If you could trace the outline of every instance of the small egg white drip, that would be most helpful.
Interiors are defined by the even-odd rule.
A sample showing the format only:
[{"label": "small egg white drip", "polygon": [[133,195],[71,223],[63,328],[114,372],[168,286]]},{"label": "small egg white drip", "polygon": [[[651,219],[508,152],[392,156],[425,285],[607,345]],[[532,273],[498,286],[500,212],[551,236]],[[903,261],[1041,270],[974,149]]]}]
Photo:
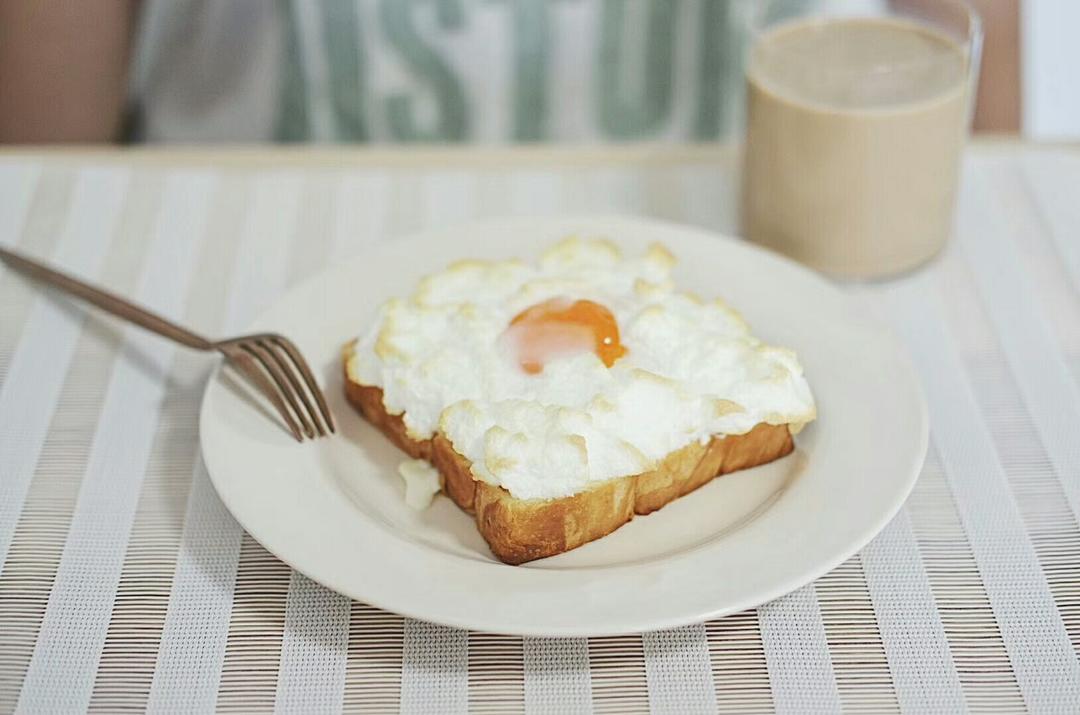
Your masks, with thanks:
[{"label": "small egg white drip", "polygon": [[[599,482],[647,471],[673,451],[715,435],[743,434],[759,423],[803,425],[815,418],[815,403],[794,352],[769,346],[754,338],[741,318],[722,302],[705,302],[674,290],[669,277],[675,260],[665,248],[655,244],[642,257],[626,260],[610,241],[571,238],[552,246],[535,266],[516,261],[458,263],[424,279],[409,299],[394,299],[381,306],[375,323],[359,342],[351,370],[362,383],[382,388],[387,412],[402,415],[409,435],[424,440],[440,430],[459,453],[470,461],[475,478],[501,486],[520,499],[549,499],[574,495]],[[504,335],[511,320],[524,309],[554,297],[594,300],[614,313],[627,354],[609,368],[591,351],[549,361],[540,374],[530,376],[519,367],[513,346]]]}]

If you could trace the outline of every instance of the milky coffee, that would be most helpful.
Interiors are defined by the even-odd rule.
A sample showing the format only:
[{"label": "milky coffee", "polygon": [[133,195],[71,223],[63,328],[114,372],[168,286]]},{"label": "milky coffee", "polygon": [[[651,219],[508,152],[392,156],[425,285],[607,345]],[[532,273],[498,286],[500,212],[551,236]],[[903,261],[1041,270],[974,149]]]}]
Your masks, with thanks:
[{"label": "milky coffee", "polygon": [[960,158],[967,130],[968,56],[963,44],[926,26],[901,19],[853,18],[798,21],[769,30],[755,43],[748,67],[748,129],[743,190],[743,228],[748,237],[819,269],[841,276],[874,277],[912,268],[935,254],[950,234]]}]

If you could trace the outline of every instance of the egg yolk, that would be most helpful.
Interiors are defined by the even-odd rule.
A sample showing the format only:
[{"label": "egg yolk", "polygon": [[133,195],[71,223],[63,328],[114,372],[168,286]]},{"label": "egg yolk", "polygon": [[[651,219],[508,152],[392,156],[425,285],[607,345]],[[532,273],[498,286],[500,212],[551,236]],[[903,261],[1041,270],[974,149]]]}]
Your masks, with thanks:
[{"label": "egg yolk", "polygon": [[620,342],[618,325],[612,312],[601,304],[588,300],[570,301],[564,298],[554,298],[527,308],[512,319],[508,331],[516,342],[519,365],[528,374],[539,374],[547,361],[559,356],[587,351],[593,351],[608,368],[628,351]]}]

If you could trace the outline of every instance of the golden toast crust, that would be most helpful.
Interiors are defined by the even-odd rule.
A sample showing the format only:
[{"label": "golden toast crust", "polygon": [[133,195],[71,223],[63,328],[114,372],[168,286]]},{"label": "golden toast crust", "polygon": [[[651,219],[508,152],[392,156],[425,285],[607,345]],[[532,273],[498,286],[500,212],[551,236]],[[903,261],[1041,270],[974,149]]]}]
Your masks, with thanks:
[{"label": "golden toast crust", "polygon": [[696,489],[720,475],[770,462],[791,453],[795,445],[787,425],[758,424],[749,433],[716,438],[704,445],[694,443],[671,454],[651,472],[607,481],[573,496],[548,500],[524,500],[513,497],[507,490],[473,478],[468,460],[454,450],[450,442],[441,433],[423,442],[409,437],[401,416],[386,412],[381,388],[358,384],[347,368],[356,345],[352,341],[342,350],[346,398],[372,424],[407,455],[429,461],[439,470],[444,492],[463,510],[473,515],[480,533],[498,559],[514,565],[564,552],[613,532],[638,514],[645,515]]}]

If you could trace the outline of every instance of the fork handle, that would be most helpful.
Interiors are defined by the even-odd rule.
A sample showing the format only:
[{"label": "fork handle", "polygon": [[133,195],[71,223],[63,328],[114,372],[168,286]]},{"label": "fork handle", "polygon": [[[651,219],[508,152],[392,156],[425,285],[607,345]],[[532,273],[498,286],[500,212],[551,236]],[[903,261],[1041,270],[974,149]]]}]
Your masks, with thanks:
[{"label": "fork handle", "polygon": [[206,351],[215,349],[215,343],[138,306],[108,292],[85,283],[77,279],[24,256],[0,247],[0,258],[15,271],[78,297],[119,318],[188,347]]}]

